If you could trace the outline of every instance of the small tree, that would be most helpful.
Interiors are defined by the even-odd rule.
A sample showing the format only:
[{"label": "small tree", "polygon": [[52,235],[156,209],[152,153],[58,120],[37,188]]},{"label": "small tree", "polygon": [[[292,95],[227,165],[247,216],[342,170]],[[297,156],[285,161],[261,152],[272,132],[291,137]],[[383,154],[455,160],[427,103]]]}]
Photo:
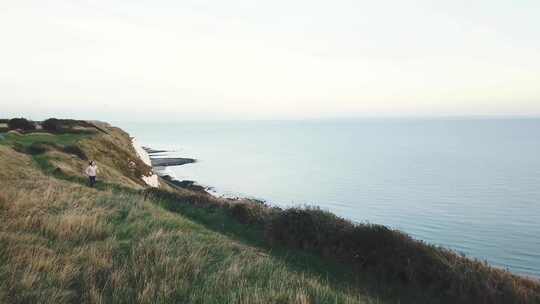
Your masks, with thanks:
[{"label": "small tree", "polygon": [[64,129],[62,121],[58,119],[54,118],[49,118],[41,123],[43,129],[53,133],[56,132],[60,132]]},{"label": "small tree", "polygon": [[10,119],[8,122],[8,126],[10,130],[20,129],[26,131],[31,130],[35,130],[36,128],[35,124],[32,122],[24,118],[13,118],[15,119]]}]

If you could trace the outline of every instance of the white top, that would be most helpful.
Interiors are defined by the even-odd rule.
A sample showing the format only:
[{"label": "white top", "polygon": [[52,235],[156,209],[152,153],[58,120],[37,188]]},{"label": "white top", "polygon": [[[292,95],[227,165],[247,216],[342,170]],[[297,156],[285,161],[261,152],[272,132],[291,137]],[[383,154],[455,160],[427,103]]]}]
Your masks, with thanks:
[{"label": "white top", "polygon": [[95,165],[91,165],[87,167],[85,171],[86,175],[89,176],[95,177],[96,176],[98,171],[98,167]]}]

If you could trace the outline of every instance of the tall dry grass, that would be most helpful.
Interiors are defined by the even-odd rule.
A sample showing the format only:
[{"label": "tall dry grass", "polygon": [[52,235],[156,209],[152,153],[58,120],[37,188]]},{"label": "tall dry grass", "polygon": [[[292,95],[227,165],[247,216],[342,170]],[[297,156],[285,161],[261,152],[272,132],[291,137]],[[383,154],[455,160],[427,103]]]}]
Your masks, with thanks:
[{"label": "tall dry grass", "polygon": [[[182,216],[162,209],[150,198],[133,191],[112,189],[99,191],[71,182],[47,176],[27,162],[28,156],[0,149],[0,161],[17,159],[20,163],[16,165],[0,163],[7,170],[20,170],[20,176],[0,172],[0,303],[381,303],[377,299],[370,297],[346,282],[341,286],[337,286],[325,277],[308,271],[299,270],[258,248],[230,239]],[[7,158],[4,152],[13,154]]]}]

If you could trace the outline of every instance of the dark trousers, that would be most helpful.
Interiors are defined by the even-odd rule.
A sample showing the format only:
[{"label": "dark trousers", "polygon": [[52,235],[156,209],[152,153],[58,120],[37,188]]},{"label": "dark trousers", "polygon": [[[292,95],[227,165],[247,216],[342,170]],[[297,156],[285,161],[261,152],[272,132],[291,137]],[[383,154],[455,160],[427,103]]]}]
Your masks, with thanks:
[{"label": "dark trousers", "polygon": [[96,183],[96,176],[89,176],[89,183],[90,187],[94,187]]}]

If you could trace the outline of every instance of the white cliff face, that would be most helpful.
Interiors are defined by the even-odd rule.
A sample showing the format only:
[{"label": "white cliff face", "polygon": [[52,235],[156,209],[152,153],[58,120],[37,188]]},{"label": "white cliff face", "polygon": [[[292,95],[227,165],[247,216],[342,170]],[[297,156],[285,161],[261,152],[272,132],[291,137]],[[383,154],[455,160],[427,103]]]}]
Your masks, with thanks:
[{"label": "white cliff face", "polygon": [[[132,144],[137,154],[142,161],[149,166],[151,166],[151,162],[150,158],[148,154],[136,140],[137,139],[132,139]],[[159,187],[159,182],[158,177],[156,174],[152,173],[151,175],[147,176],[143,176],[141,177],[144,182],[148,185],[155,188]]]},{"label": "white cliff face", "polygon": [[151,162],[150,158],[148,154],[142,147],[134,137],[132,140],[132,144],[139,157],[143,162],[149,166],[151,166]]},{"label": "white cliff face", "polygon": [[157,188],[159,187],[159,183],[158,176],[155,174],[150,175],[152,176],[143,176],[141,177],[144,182],[148,185],[152,187]]}]

